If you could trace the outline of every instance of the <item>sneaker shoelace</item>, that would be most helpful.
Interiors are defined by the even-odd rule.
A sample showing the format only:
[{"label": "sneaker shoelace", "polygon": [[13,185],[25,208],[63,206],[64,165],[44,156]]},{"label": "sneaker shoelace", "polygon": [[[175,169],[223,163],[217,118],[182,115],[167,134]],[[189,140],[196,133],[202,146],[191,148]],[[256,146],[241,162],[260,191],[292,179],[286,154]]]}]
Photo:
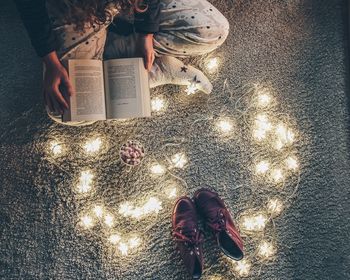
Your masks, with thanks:
[{"label": "sneaker shoelace", "polygon": [[196,227],[184,226],[180,224],[174,229],[173,234],[174,240],[180,242],[184,242],[186,246],[191,247],[198,247],[204,241],[202,232],[195,228]]},{"label": "sneaker shoelace", "polygon": [[210,218],[207,224],[215,233],[218,233],[226,230],[226,217],[224,213],[223,209],[219,209],[217,212],[215,217],[214,218]]}]

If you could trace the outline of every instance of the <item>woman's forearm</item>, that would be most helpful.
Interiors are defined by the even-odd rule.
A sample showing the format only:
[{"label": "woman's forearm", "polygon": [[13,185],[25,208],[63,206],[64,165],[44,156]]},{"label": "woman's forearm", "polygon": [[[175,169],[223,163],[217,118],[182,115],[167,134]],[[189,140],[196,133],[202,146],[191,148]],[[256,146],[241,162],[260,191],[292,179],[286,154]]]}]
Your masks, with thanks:
[{"label": "woman's forearm", "polygon": [[53,51],[43,57],[43,61],[47,67],[50,67],[61,66],[61,63],[56,52],[57,51]]}]

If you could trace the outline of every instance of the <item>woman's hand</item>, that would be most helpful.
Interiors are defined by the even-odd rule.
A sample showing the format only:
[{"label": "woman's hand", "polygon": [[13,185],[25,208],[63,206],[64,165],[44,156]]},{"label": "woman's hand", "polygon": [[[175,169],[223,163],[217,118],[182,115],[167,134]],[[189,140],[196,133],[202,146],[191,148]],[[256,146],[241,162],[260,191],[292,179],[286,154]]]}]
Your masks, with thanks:
[{"label": "woman's hand", "polygon": [[155,54],[153,46],[153,34],[140,34],[140,39],[139,44],[140,50],[142,54],[143,55],[145,68],[149,71],[150,71],[153,64],[155,58]]},{"label": "woman's hand", "polygon": [[44,79],[44,94],[45,102],[51,112],[55,112],[63,114],[64,109],[68,109],[69,106],[62,93],[63,89],[70,97],[73,93],[73,88],[68,76],[68,74],[66,70],[58,58],[56,52],[52,52],[44,57],[44,61],[46,68]]}]

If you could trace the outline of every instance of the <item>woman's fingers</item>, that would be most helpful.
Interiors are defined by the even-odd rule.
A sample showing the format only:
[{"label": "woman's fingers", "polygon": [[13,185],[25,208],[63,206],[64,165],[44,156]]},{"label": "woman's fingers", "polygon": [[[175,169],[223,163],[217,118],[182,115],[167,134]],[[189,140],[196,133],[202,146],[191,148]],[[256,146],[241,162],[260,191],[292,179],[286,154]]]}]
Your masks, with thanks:
[{"label": "woman's fingers", "polygon": [[152,52],[147,54],[146,53],[145,60],[145,68],[149,71],[150,71],[154,61],[155,57],[154,53]]},{"label": "woman's fingers", "polygon": [[154,62],[155,58],[155,54],[153,51],[151,57],[151,62],[149,67],[149,71],[150,71]]},{"label": "woman's fingers", "polygon": [[147,54],[144,56],[144,66],[146,70],[148,70],[149,58]]}]

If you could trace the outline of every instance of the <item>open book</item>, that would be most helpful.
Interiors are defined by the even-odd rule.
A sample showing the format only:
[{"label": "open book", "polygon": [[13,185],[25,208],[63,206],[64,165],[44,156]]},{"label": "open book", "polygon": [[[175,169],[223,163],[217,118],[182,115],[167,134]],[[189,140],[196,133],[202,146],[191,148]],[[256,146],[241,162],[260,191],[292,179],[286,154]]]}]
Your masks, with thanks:
[{"label": "open book", "polygon": [[113,119],[121,119],[139,117],[149,117],[151,114],[148,74],[144,66],[142,58],[127,58],[125,59],[115,59],[104,61],[83,59],[69,60],[68,65],[69,76],[76,93],[69,98],[69,109],[64,112],[62,119],[64,122],[73,121],[87,121]]}]

